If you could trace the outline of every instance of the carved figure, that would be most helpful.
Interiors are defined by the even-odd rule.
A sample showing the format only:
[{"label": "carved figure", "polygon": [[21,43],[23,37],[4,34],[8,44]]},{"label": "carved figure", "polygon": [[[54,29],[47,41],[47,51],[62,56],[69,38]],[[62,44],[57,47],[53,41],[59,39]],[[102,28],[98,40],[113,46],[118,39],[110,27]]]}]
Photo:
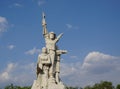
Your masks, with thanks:
[{"label": "carved figure", "polygon": [[55,50],[56,52],[56,44],[59,40],[63,34],[61,34],[57,37],[56,38],[56,34],[53,32],[48,33],[46,25],[47,25],[45,20],[45,16],[43,12],[43,18],[42,22],[43,30],[43,35],[45,39],[46,47],[50,56],[52,62],[52,66],[50,68],[50,72],[49,70],[50,74],[50,77],[53,78],[54,78],[54,77],[55,72],[54,67],[55,69],[54,64],[56,54]]},{"label": "carved figure", "polygon": [[48,34],[45,18],[44,12],[43,15],[42,23],[43,29],[43,35],[45,40],[46,46],[42,48],[42,52],[40,55],[39,53],[36,72],[37,78],[37,80],[35,80],[32,86],[32,89],[65,89],[65,87],[63,83],[61,81],[59,76],[60,72],[60,58],[61,54],[65,54],[68,52],[65,50],[59,50],[56,44],[59,40],[63,34],[61,34],[56,37],[56,34],[53,32],[49,32]]},{"label": "carved figure", "polygon": [[48,75],[49,68],[51,65],[51,61],[50,57],[47,52],[47,50],[44,46],[42,49],[42,53],[38,56],[37,69],[37,74],[38,84],[39,84],[41,88],[45,88],[46,89],[47,85],[48,78],[49,74]]},{"label": "carved figure", "polygon": [[60,70],[60,58],[61,54],[66,54],[68,52],[65,50],[58,50],[58,48],[57,46],[56,55],[57,57],[55,61],[56,63],[55,62],[56,67],[55,72],[55,78],[57,83],[60,83],[60,76],[59,78]]}]

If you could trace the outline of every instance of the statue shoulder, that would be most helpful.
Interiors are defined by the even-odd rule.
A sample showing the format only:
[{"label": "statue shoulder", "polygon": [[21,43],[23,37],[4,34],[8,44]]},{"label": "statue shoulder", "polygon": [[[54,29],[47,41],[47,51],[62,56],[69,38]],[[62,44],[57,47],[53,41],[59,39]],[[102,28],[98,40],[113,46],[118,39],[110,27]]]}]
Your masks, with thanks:
[{"label": "statue shoulder", "polygon": [[49,39],[49,34],[45,34],[43,35],[45,39]]}]

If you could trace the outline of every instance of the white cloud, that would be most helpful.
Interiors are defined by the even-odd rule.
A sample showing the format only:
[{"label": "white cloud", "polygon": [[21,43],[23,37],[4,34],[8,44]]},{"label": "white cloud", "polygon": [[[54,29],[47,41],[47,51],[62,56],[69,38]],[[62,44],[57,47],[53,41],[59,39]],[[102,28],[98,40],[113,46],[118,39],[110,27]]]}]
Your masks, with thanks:
[{"label": "white cloud", "polygon": [[13,6],[18,7],[22,7],[24,6],[18,3],[14,3]]},{"label": "white cloud", "polygon": [[8,7],[11,8],[15,8],[13,7],[19,8],[23,7],[23,5],[19,3],[13,3],[13,4]]},{"label": "white cloud", "polygon": [[16,84],[22,86],[31,85],[32,83],[35,78],[35,71],[36,65],[33,63],[24,64],[16,63],[8,63],[7,66],[7,68],[3,70],[4,71],[0,73],[0,85],[3,85],[1,87],[7,86],[6,85],[11,83]]},{"label": "white cloud", "polygon": [[[96,73],[101,74],[99,73],[109,72],[115,69],[116,69],[116,64],[119,64],[117,63],[115,62],[117,61],[118,63],[118,59],[120,59],[120,58],[105,54],[98,52],[92,52],[88,54],[85,58],[84,62],[82,66],[83,69],[92,73]],[[119,62],[120,64],[120,61]]]},{"label": "white cloud", "polygon": [[38,5],[40,6],[44,4],[45,4],[45,0],[38,0]]},{"label": "white cloud", "polygon": [[6,66],[8,67],[1,73],[0,74],[0,81],[1,79],[0,83],[3,83],[10,80],[11,78],[11,72],[15,69],[16,65],[17,64],[10,63]]},{"label": "white cloud", "polygon": [[12,77],[12,82],[17,84],[18,85],[23,86],[27,85],[31,85],[36,78],[35,79],[36,73],[36,69],[35,71],[36,67],[36,64],[34,63],[30,63],[24,64],[16,63],[18,64],[15,70],[16,71],[14,71],[11,73]]},{"label": "white cloud", "polygon": [[25,54],[32,55],[34,55],[36,53],[40,53],[41,50],[34,47],[34,48],[29,50],[25,52]]},{"label": "white cloud", "polygon": [[9,45],[8,48],[10,50],[14,49],[15,47],[15,45]]},{"label": "white cloud", "polygon": [[69,29],[75,29],[76,30],[80,28],[78,26],[74,26],[70,24],[66,24],[66,27]]},{"label": "white cloud", "polygon": [[31,0],[37,2],[38,6],[41,6],[45,4],[46,3],[45,0]]},{"label": "white cloud", "polygon": [[[90,52],[85,58],[82,64],[78,62],[78,63],[68,63],[61,66],[63,66],[61,70],[62,70],[61,73],[63,72],[63,75],[61,75],[63,80],[66,81],[67,84],[70,85],[78,86],[82,86],[82,87],[87,85],[97,83],[95,82],[100,82],[101,80],[105,80],[113,82],[113,84],[118,84],[120,79],[119,74],[120,76],[120,57],[117,57],[102,53],[98,52]],[[70,65],[72,64],[72,66]]]},{"label": "white cloud", "polygon": [[63,77],[72,75],[80,68],[77,66],[81,66],[81,62],[80,64],[79,62],[75,64],[73,63],[61,63],[61,75],[60,73],[61,77]]},{"label": "white cloud", "polygon": [[67,28],[70,29],[73,27],[71,24],[66,24]]},{"label": "white cloud", "polygon": [[[113,82],[113,84],[118,84],[120,81],[120,76],[119,78],[120,72],[120,58],[118,57],[113,56],[106,54],[98,52],[92,52],[88,53],[83,62],[84,63],[79,62],[73,63],[61,63],[61,73],[60,71],[61,78],[64,83],[68,85],[80,86],[82,87],[87,85],[97,83],[95,82],[100,82],[101,80],[105,80]],[[11,83],[11,82],[18,85],[31,85],[36,78],[35,71],[36,67],[36,63],[32,63],[26,63],[22,64],[18,63],[9,63],[5,69],[0,74],[0,85],[4,84]]]},{"label": "white cloud", "polygon": [[70,58],[74,59],[78,59],[78,57],[76,56],[70,56]]},{"label": "white cloud", "polygon": [[0,15],[0,33],[2,33],[6,31],[7,31],[8,23],[7,19],[5,17],[1,17]]}]

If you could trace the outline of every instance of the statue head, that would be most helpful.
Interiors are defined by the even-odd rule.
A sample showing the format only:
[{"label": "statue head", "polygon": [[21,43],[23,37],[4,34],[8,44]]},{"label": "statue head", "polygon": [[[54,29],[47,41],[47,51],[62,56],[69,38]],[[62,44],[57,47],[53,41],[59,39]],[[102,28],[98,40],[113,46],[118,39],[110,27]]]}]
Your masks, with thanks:
[{"label": "statue head", "polygon": [[47,48],[45,47],[42,48],[42,53],[47,53]]},{"label": "statue head", "polygon": [[54,40],[56,38],[56,34],[54,32],[50,32],[49,35],[50,39]]}]

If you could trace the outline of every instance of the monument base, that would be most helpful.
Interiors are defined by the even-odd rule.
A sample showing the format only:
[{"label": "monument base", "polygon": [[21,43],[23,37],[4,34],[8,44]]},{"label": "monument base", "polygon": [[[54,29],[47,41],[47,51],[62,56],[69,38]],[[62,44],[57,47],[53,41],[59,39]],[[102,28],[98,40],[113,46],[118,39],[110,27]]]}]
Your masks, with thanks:
[{"label": "monument base", "polygon": [[37,81],[38,80],[34,80],[34,82],[31,89],[66,89],[64,84],[61,82],[57,84],[55,83],[47,83],[49,84],[45,87],[41,86],[40,85]]}]

